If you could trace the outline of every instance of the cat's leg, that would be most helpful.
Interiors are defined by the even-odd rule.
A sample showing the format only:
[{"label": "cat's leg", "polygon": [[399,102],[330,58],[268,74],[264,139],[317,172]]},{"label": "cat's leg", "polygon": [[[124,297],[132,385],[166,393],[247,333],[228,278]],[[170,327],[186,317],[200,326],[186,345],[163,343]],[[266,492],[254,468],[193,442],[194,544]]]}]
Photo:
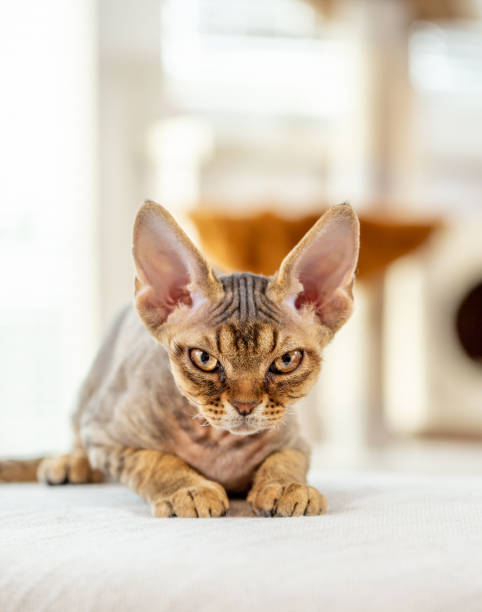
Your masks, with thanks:
[{"label": "cat's leg", "polygon": [[225,514],[229,506],[227,494],[221,485],[202,476],[177,456],[153,450],[142,450],[122,447],[118,448],[102,448],[93,449],[91,457],[96,457],[93,461],[97,467],[101,467],[115,479],[127,485],[141,497],[150,503],[153,515],[157,517],[218,517]]},{"label": "cat's leg", "polygon": [[92,393],[93,386],[88,378],[82,386],[78,401],[78,406],[73,416],[72,420],[74,439],[74,447],[72,452],[63,455],[45,458],[40,463],[37,469],[37,481],[51,485],[76,484],[99,483],[103,481],[104,477],[102,472],[92,467],[90,463],[83,443],[80,434],[80,420],[84,409]]},{"label": "cat's leg", "polygon": [[38,481],[51,485],[76,484],[98,483],[103,481],[103,473],[91,467],[85,451],[81,446],[77,446],[71,453],[59,456],[46,458],[41,461],[37,470],[37,477]]},{"label": "cat's leg", "polygon": [[324,497],[313,487],[306,484],[306,475],[308,467],[308,458],[304,453],[298,450],[290,449],[274,453],[267,458],[256,471],[251,489],[248,495],[247,500],[257,514],[268,516],[286,516],[317,515],[326,512],[326,502]]}]

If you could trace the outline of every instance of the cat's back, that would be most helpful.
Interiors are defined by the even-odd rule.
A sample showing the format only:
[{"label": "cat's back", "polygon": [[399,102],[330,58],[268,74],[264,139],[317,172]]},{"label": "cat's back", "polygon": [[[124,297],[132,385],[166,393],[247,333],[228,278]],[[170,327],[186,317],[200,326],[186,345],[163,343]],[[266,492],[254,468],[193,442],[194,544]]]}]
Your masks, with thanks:
[{"label": "cat's back", "polygon": [[137,383],[139,385],[145,384],[149,374],[155,375],[161,384],[164,377],[168,381],[171,377],[167,353],[155,340],[140,321],[135,308],[131,304],[124,307],[114,319],[102,343],[100,348],[80,391],[77,408],[77,419],[87,410],[93,411],[108,410],[112,407],[107,405],[110,399],[113,404]]}]

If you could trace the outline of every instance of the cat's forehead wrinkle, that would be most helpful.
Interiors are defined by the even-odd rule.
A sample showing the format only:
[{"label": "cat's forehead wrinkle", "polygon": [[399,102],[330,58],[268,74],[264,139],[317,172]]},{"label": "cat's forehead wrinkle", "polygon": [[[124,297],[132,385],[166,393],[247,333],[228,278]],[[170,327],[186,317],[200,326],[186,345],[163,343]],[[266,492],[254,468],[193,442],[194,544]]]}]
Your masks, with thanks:
[{"label": "cat's forehead wrinkle", "polygon": [[264,276],[250,273],[237,273],[219,277],[223,287],[223,296],[211,309],[209,314],[210,324],[216,326],[223,324],[229,320],[238,323],[245,323],[255,321],[264,321],[276,325],[280,324],[281,315],[279,307],[267,296],[266,292],[270,279]]},{"label": "cat's forehead wrinkle", "polygon": [[278,330],[271,325],[261,321],[252,321],[242,322],[238,320],[231,320],[216,329],[216,343],[219,354],[253,355],[252,356],[269,353],[277,346]]}]

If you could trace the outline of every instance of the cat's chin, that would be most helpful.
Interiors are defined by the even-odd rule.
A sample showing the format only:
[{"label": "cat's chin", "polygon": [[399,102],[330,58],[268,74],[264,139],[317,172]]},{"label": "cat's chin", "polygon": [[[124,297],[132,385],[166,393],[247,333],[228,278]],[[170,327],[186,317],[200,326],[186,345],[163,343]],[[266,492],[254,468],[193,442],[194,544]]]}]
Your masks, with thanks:
[{"label": "cat's chin", "polygon": [[234,425],[230,427],[227,426],[223,427],[232,434],[242,436],[252,435],[258,433],[267,428],[260,425],[256,425],[247,423],[242,423],[240,424]]}]

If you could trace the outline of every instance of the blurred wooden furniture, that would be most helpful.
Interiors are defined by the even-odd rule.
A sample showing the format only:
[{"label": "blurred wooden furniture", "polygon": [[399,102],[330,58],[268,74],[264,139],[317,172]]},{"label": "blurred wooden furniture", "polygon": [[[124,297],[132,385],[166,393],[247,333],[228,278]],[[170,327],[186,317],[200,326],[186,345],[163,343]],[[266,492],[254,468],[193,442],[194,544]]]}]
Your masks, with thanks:
[{"label": "blurred wooden furniture", "polygon": [[[203,249],[216,265],[227,271],[248,271],[269,275],[274,273],[284,257],[294,246],[322,214],[325,207],[320,206],[320,214],[304,216],[299,218],[287,218],[272,212],[263,212],[250,216],[234,216],[212,208],[204,207],[191,211],[190,216],[198,231]],[[434,220],[418,221],[397,216],[390,212],[374,213],[361,213],[361,248],[358,274],[358,278],[363,281],[378,277],[391,262],[423,245],[438,226],[438,222]]]},{"label": "blurred wooden furniture", "polygon": [[[399,3],[404,5],[407,12],[410,16],[410,20],[433,20],[456,19],[473,19],[480,15],[480,4],[478,7],[477,2],[469,0],[399,0]],[[305,0],[325,17],[330,18],[334,17],[343,5],[347,5],[347,0]]]}]

